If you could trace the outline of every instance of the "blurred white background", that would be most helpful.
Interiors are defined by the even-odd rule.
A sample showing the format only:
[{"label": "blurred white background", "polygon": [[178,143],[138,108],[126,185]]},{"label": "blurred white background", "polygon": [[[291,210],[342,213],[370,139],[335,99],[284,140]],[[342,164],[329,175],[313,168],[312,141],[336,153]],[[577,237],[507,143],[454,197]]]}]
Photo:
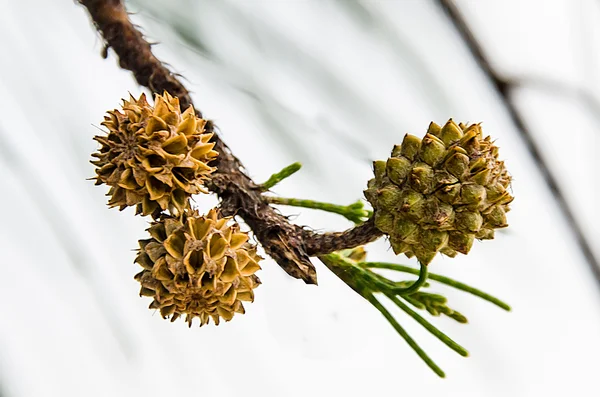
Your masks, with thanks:
[{"label": "blurred white background", "polygon": [[[156,54],[183,75],[197,107],[220,127],[220,134],[258,182],[295,160],[305,164],[301,172],[274,189],[278,194],[348,204],[362,197],[373,159],[383,159],[406,132],[422,135],[431,120],[483,121],[484,132],[495,137],[513,177],[515,200],[508,218],[511,226],[491,241],[476,244],[468,257],[436,258],[429,268],[481,288],[509,302],[514,310],[510,314],[474,297],[435,285],[471,322],[465,326],[441,317],[431,321],[470,350],[471,358],[461,358],[399,312],[401,322],[447,374],[447,379],[436,378],[377,311],[318,263],[319,287],[308,286],[287,276],[272,260],[264,261],[255,303],[247,306],[247,314],[219,327],[188,328],[183,321],[171,324],[146,308],[150,300],[138,297],[134,251],[148,220],[106,208],[105,187],[93,187],[90,157],[104,112],[119,106],[122,97],[143,92],[128,72],[119,69],[112,51],[106,61],[100,55],[103,44],[82,7],[67,0],[0,0],[0,166],[2,221],[0,225],[0,396],[35,396],[300,396],[361,395],[484,396],[597,395],[597,361],[600,356],[600,287],[571,230],[501,100],[444,13],[433,1],[385,0],[221,0],[127,1],[134,19],[153,42]],[[457,4],[497,70],[520,83],[513,97],[595,253],[600,257],[599,171],[599,111],[595,94],[600,87],[600,3],[592,0],[526,0],[462,1]],[[294,221],[322,230],[341,230],[352,225],[341,217],[306,210],[282,208],[287,214],[298,214]],[[384,240],[368,247],[370,258],[417,264],[389,252]],[[199,197],[198,206],[207,210],[217,201]]]}]

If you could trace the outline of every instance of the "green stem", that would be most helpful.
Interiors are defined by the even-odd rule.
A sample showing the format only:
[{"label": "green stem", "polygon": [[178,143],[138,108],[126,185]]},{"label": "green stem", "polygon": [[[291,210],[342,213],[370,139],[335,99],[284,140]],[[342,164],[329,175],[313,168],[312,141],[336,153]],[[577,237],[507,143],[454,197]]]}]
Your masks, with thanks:
[{"label": "green stem", "polygon": [[422,310],[426,310],[426,306],[421,302],[415,299],[410,296],[403,296],[404,299],[409,303],[418,309]]},{"label": "green stem", "polygon": [[419,278],[408,287],[396,287],[392,290],[394,294],[399,295],[409,295],[413,293],[418,291],[426,282],[428,278],[428,266],[422,263],[418,263],[420,264]]},{"label": "green stem", "polygon": [[277,204],[314,209],[321,210],[338,214],[357,224],[363,223],[366,220],[371,216],[372,212],[363,208],[362,202],[358,201],[352,204],[346,206],[304,199],[277,197],[266,196],[267,201],[273,204]]},{"label": "green stem", "polygon": [[410,316],[436,337],[450,348],[465,358],[469,355],[467,350],[463,347],[455,342],[449,337],[429,322],[414,311],[399,299],[395,296],[390,294],[385,295],[402,310]]},{"label": "green stem", "polygon": [[385,308],[371,293],[370,295],[363,296],[383,315],[398,333],[417,354],[438,376],[444,378],[445,374],[442,369],[435,364],[435,363],[409,335]]},{"label": "green stem", "polygon": [[356,267],[368,278],[372,281],[374,285],[378,288],[380,292],[391,293],[394,295],[403,295],[403,296],[412,294],[418,291],[422,286],[426,284],[428,276],[428,267],[420,262],[421,267],[419,273],[419,278],[406,287],[397,285],[405,285],[408,281],[399,283],[395,282],[392,282],[383,276],[359,266],[353,265]]},{"label": "green stem", "polygon": [[260,185],[259,186],[262,191],[267,191],[276,185],[284,179],[292,175],[298,171],[302,166],[300,162],[296,162],[284,168],[279,172],[274,174],[265,182]]},{"label": "green stem", "polygon": [[[505,310],[510,311],[511,307],[504,302],[480,290],[460,282],[441,275],[430,273],[428,277],[431,279],[479,297]],[[414,274],[419,274],[419,270],[406,266],[397,264],[380,262],[363,262],[358,265],[368,268],[374,268],[387,269],[409,273]]]}]

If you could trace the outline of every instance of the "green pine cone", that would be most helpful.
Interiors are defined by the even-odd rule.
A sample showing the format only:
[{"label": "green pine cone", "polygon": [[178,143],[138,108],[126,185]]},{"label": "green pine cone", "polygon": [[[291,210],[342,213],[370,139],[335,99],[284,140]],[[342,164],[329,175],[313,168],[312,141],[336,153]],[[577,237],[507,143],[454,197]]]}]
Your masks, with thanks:
[{"label": "green pine cone", "polygon": [[498,161],[498,149],[489,136],[483,138],[480,124],[464,125],[450,120],[442,127],[432,122],[423,140],[407,133],[401,145],[396,145],[388,161],[374,161],[375,178],[370,180],[364,194],[373,207],[376,227],[389,236],[391,245],[396,254],[404,253],[409,257],[416,256],[420,262],[428,265],[438,252],[453,257],[459,252],[467,255],[475,239],[494,239],[494,229],[507,226],[506,215],[513,198],[509,192],[511,178],[502,161]]}]

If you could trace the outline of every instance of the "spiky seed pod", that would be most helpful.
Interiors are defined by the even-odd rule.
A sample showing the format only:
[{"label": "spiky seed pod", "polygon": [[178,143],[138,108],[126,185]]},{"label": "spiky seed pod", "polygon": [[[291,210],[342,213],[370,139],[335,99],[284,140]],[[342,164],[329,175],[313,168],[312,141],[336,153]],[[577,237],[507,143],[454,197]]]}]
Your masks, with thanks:
[{"label": "spiky seed pod", "polygon": [[134,277],[141,283],[140,296],[149,296],[154,298],[149,308],[159,310],[162,316],[173,321],[186,314],[186,321],[191,326],[194,317],[199,317],[201,326],[208,323],[210,318],[218,326],[221,317],[226,321],[231,320],[235,313],[244,313],[243,301],[253,302],[254,298],[254,290],[261,282],[255,274],[260,268],[258,262],[262,259],[256,252],[256,247],[248,242],[248,234],[240,231],[238,223],[230,222],[231,218],[221,217],[214,208],[205,216],[201,216],[194,210],[186,209],[180,218],[164,215],[157,221],[153,222],[148,230],[152,238],[138,241],[140,248],[135,262],[142,266],[143,270]]},{"label": "spiky seed pod", "polygon": [[97,158],[91,162],[96,166],[96,186],[105,183],[111,187],[107,195],[111,197],[108,205],[122,210],[129,206],[136,206],[136,214],[156,216],[163,210],[182,212],[190,195],[205,192],[203,182],[215,169],[207,164],[219,154],[213,149],[214,143],[209,142],[213,134],[205,132],[206,120],[197,117],[192,106],[181,113],[178,99],[165,92],[163,96],[156,94],[154,107],[149,105],[143,93],[138,100],[130,96],[130,101],[123,100],[123,112],[117,110],[109,111],[102,123],[108,130],[107,135],[93,137],[102,147],[91,156]]},{"label": "spiky seed pod", "polygon": [[407,133],[401,145],[395,146],[388,161],[374,161],[375,178],[369,181],[365,196],[374,208],[375,224],[378,229],[389,236],[395,254],[405,253],[409,257],[416,256],[423,264],[428,264],[438,252],[454,257],[459,252],[467,255],[475,239],[492,239],[496,228],[506,227],[506,213],[513,198],[508,191],[511,179],[502,161],[498,161],[498,149],[489,136],[483,138],[480,124],[464,125],[449,121],[442,127],[432,122],[423,140]]}]

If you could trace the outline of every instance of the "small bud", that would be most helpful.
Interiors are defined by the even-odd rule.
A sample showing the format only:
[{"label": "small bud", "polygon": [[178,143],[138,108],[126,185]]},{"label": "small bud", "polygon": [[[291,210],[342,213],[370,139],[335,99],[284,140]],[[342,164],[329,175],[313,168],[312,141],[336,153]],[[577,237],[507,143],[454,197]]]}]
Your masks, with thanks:
[{"label": "small bud", "polygon": [[378,201],[381,207],[381,208],[392,211],[399,206],[400,202],[402,198],[402,193],[400,189],[394,185],[390,184],[383,188],[378,191]]},{"label": "small bud", "polygon": [[433,225],[439,229],[443,229],[452,228],[454,221],[454,211],[452,206],[439,200],[435,197],[426,198],[424,205],[424,210],[425,214],[422,220],[425,224]]},{"label": "small bud", "polygon": [[480,126],[475,124],[470,126],[464,131],[464,135],[460,141],[460,145],[466,149],[468,153],[478,152],[480,148],[481,131]]},{"label": "small bud", "polygon": [[419,245],[415,245],[417,246],[413,246],[413,252],[416,257],[421,263],[426,265],[430,263],[433,259],[437,253],[437,251],[433,251],[426,249],[426,248]]},{"label": "small bud", "polygon": [[464,324],[468,323],[468,319],[462,314],[456,311],[453,311],[450,315],[449,313],[449,317],[460,323]]},{"label": "small bud", "polygon": [[442,128],[437,124],[435,122],[431,122],[428,128],[427,133],[435,136],[440,137],[441,132]]},{"label": "small bud", "polygon": [[381,183],[386,174],[386,162],[384,161],[374,161],[373,164],[373,168],[375,177],[378,182]]},{"label": "small bud", "polygon": [[458,253],[454,250],[448,247],[445,247],[441,249],[440,252],[441,253],[451,258],[454,258],[457,254]]},{"label": "small bud", "polygon": [[398,255],[404,253],[405,253],[411,249],[411,245],[408,244],[400,240],[393,237],[391,238],[390,239],[390,244],[395,254]]},{"label": "small bud", "polygon": [[436,197],[442,201],[449,204],[454,204],[459,197],[461,185],[459,184],[451,184],[438,188],[435,193]]},{"label": "small bud", "polygon": [[[399,241],[405,241],[419,229],[417,224],[406,219],[399,218],[394,225],[393,232],[393,237]],[[418,239],[418,236],[415,237]]]},{"label": "small bud", "polygon": [[465,204],[473,205],[477,205],[481,203],[485,200],[487,196],[485,187],[475,184],[464,184],[461,189],[461,201]]},{"label": "small bud", "polygon": [[431,166],[435,166],[442,161],[446,153],[446,147],[442,141],[433,135],[428,134],[423,138],[420,150],[419,157],[426,163]]},{"label": "small bud", "polygon": [[382,232],[388,234],[393,233],[394,229],[394,217],[391,213],[381,211],[377,211],[374,215],[375,226]]},{"label": "small bud", "polygon": [[486,195],[487,199],[491,202],[494,202],[499,199],[506,193],[506,189],[502,184],[498,183],[494,183],[494,184],[486,186]]},{"label": "small bud", "polygon": [[156,291],[143,287],[142,287],[139,294],[141,298],[141,296],[154,296],[155,292]]},{"label": "small bud", "polygon": [[454,250],[463,254],[467,254],[470,250],[473,244],[474,240],[474,235],[470,234],[466,234],[458,232],[450,232],[449,234],[448,247]]},{"label": "small bud", "polygon": [[447,232],[431,229],[426,229],[421,231],[421,245],[428,250],[437,252],[447,244],[449,237]]},{"label": "small bud", "polygon": [[472,232],[476,232],[480,230],[483,224],[483,219],[482,215],[478,212],[466,211],[456,212],[455,221],[455,225],[458,230],[462,230]]},{"label": "small bud", "polygon": [[421,193],[428,193],[432,191],[434,187],[434,172],[432,168],[428,165],[423,163],[419,163],[413,167],[410,174],[409,179],[411,185],[413,189]]},{"label": "small bud", "polygon": [[493,229],[483,227],[475,236],[476,238],[480,240],[489,240],[494,238],[495,231]]},{"label": "small bud", "polygon": [[483,169],[472,176],[471,179],[474,183],[484,186],[488,185],[490,180],[491,174],[491,170],[487,169]]},{"label": "small bud", "polygon": [[464,176],[468,169],[469,161],[469,157],[466,155],[458,152],[454,149],[454,153],[449,156],[445,162],[445,169],[449,172],[456,177],[460,179]]},{"label": "small bud", "polygon": [[503,228],[508,226],[505,211],[502,206],[498,205],[494,205],[488,214],[485,215],[485,223],[490,226],[494,228]]},{"label": "small bud", "polygon": [[403,140],[401,147],[401,154],[406,157],[410,160],[414,160],[419,151],[421,143],[420,139],[414,135],[406,134]]},{"label": "small bud", "polygon": [[444,170],[436,170],[435,173],[435,183],[436,189],[438,189],[444,186],[455,184],[458,184],[459,180],[448,172]]},{"label": "small bud", "polygon": [[411,162],[407,158],[403,157],[392,157],[388,159],[386,167],[386,172],[389,179],[398,186],[402,185],[404,181],[408,175],[411,169]]},{"label": "small bud", "polygon": [[421,204],[424,199],[423,195],[410,189],[403,191],[402,196],[400,202],[400,208],[399,206],[401,212],[408,212],[412,208],[416,206]]},{"label": "small bud", "polygon": [[440,137],[443,142],[448,146],[455,142],[460,140],[463,136],[462,130],[451,118],[444,126],[441,131]]}]

